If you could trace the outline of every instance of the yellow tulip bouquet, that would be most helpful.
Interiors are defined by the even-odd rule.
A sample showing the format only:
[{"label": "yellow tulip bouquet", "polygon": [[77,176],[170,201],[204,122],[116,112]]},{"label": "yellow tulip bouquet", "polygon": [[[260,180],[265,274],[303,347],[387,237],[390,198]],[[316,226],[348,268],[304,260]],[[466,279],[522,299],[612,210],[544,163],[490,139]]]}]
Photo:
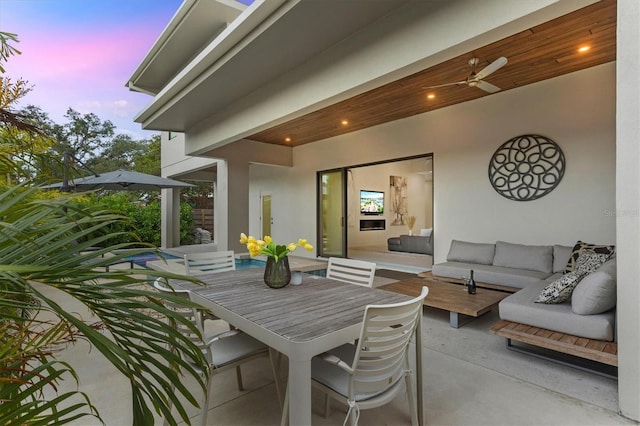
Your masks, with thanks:
[{"label": "yellow tulip bouquet", "polygon": [[298,247],[302,247],[308,251],[312,251],[314,247],[305,240],[307,239],[299,239],[297,243],[292,242],[286,245],[277,245],[270,236],[265,236],[261,241],[251,236],[247,236],[245,233],[241,233],[240,243],[246,245],[247,248],[251,257],[262,255],[273,258],[275,262],[277,262],[292,252]]}]

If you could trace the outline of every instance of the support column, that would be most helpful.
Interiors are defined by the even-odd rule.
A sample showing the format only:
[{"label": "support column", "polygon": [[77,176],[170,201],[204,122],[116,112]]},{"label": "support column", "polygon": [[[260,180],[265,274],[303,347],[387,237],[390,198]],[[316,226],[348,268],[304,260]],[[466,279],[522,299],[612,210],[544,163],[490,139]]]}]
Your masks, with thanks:
[{"label": "support column", "polygon": [[167,248],[178,247],[180,244],[180,189],[165,189],[161,190],[161,248]]},{"label": "support column", "polygon": [[640,124],[638,120],[640,113],[640,88],[637,81],[640,70],[640,3],[636,0],[617,0],[617,25],[616,126],[616,185],[617,265],[618,269],[617,300],[618,369],[618,394],[620,412],[624,416],[640,422],[640,359],[638,355],[640,351],[640,267],[638,261],[640,254],[640,167]]},{"label": "support column", "polygon": [[218,250],[233,250],[237,252],[243,252],[247,249],[239,243],[240,232],[248,233],[249,223],[249,163],[245,160],[226,159],[218,161],[217,176],[217,181],[214,193],[214,235]]}]

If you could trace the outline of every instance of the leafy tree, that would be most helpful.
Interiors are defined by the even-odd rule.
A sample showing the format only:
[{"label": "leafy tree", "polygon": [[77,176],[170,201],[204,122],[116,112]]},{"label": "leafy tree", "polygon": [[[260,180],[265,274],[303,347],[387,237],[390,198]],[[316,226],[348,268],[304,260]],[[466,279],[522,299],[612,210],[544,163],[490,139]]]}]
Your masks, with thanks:
[{"label": "leafy tree", "polygon": [[[10,110],[9,106],[12,102],[26,94],[31,89],[27,87],[27,82],[20,80],[12,86],[15,90],[7,90],[5,93],[5,88],[12,88],[11,84],[2,83],[2,93],[3,101],[0,107],[0,127],[5,127],[10,126],[18,130],[22,130],[37,133],[38,129],[26,121],[18,114]],[[18,39],[16,34],[0,31],[0,73],[4,75],[5,71],[3,63],[7,61],[10,56],[22,53],[10,43],[17,43]]]},{"label": "leafy tree", "polygon": [[[146,245],[161,246],[161,212],[159,200],[153,200],[147,203],[132,200],[130,192],[125,191],[91,196],[85,202],[89,205],[98,206],[103,209],[117,213],[128,219],[112,224],[100,231],[113,236],[103,242],[102,246],[124,243],[134,243],[140,246]],[[194,239],[193,232],[194,225],[192,208],[189,203],[182,201],[180,207],[181,244],[192,244]],[[126,231],[134,230],[136,239],[132,241],[132,235]]]},{"label": "leafy tree", "polygon": [[69,107],[64,117],[69,121],[63,125],[54,125],[52,131],[52,135],[56,141],[54,149],[60,157],[67,155],[72,162],[71,165],[77,166],[74,162],[86,163],[97,155],[107,144],[110,138],[114,136],[114,124],[108,120],[102,121],[95,113],[82,114]]},{"label": "leafy tree", "polygon": [[180,207],[180,245],[186,245],[193,244],[195,239],[193,232],[195,225],[193,214],[193,209],[191,205],[187,202],[181,202]]},{"label": "leafy tree", "polygon": [[133,170],[143,173],[159,176],[161,175],[161,151],[160,134],[155,134],[150,140],[146,141],[146,148],[144,151],[133,156]]},{"label": "leafy tree", "polygon": [[122,169],[130,170],[134,168],[137,158],[143,158],[148,150],[149,142],[145,140],[139,141],[133,140],[129,135],[121,134],[117,134],[110,140],[104,143],[102,151],[98,153],[91,159],[87,161],[87,167],[99,173]]},{"label": "leafy tree", "polygon": [[[31,90],[27,82],[21,78],[15,81],[6,77],[0,77],[0,108],[12,117],[5,121],[1,119],[4,116],[0,114],[0,155],[12,159],[14,165],[21,169],[20,173],[3,173],[0,177],[0,183],[9,184],[20,181],[22,176],[33,178],[37,174],[40,167],[41,154],[45,153],[52,145],[53,141],[41,132],[34,121],[24,114],[11,112],[11,106],[16,103]],[[16,120],[20,121],[21,125],[16,125]]]}]

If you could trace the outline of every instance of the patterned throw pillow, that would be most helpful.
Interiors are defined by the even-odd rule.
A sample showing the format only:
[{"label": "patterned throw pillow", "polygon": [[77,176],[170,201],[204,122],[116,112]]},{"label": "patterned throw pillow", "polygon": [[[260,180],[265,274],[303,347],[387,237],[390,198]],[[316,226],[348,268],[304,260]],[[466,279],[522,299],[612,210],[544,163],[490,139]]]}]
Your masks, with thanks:
[{"label": "patterned throw pillow", "polygon": [[570,298],[573,291],[585,275],[585,274],[572,271],[563,275],[545,287],[535,301],[535,303],[554,304],[562,303]]},{"label": "patterned throw pillow", "polygon": [[596,271],[601,265],[605,263],[608,258],[608,255],[602,253],[598,253],[589,251],[584,251],[578,258],[575,264],[575,271],[579,274],[589,274]]},{"label": "patterned throw pillow", "polygon": [[573,291],[584,277],[597,270],[608,258],[611,254],[599,253],[585,249],[579,256],[575,263],[575,271],[568,272],[545,287],[535,301],[537,303],[554,304],[561,303],[567,300],[571,297]]},{"label": "patterned throw pillow", "polygon": [[613,255],[615,251],[615,245],[599,245],[591,244],[580,241],[578,241],[573,248],[573,249],[563,273],[571,272],[575,270],[576,262],[581,254],[585,251],[589,251],[605,255],[607,259]]}]

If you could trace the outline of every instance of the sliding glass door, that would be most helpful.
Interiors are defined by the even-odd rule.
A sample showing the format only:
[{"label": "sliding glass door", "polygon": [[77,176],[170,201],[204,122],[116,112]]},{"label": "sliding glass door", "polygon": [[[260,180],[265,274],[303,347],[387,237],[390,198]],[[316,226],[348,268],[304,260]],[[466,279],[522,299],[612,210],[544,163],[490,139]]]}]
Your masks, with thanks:
[{"label": "sliding glass door", "polygon": [[[407,216],[414,216],[414,232],[433,227],[433,154],[419,155],[317,172],[317,252],[319,257],[348,257],[361,258],[364,251],[386,252],[388,247],[388,238],[408,232]],[[376,211],[364,210],[363,195],[377,201]],[[400,185],[400,193],[393,184]]]},{"label": "sliding glass door", "polygon": [[319,172],[317,176],[318,182],[318,214],[318,255],[321,257],[346,257],[346,243],[345,220],[346,214],[345,171],[344,169]]}]

